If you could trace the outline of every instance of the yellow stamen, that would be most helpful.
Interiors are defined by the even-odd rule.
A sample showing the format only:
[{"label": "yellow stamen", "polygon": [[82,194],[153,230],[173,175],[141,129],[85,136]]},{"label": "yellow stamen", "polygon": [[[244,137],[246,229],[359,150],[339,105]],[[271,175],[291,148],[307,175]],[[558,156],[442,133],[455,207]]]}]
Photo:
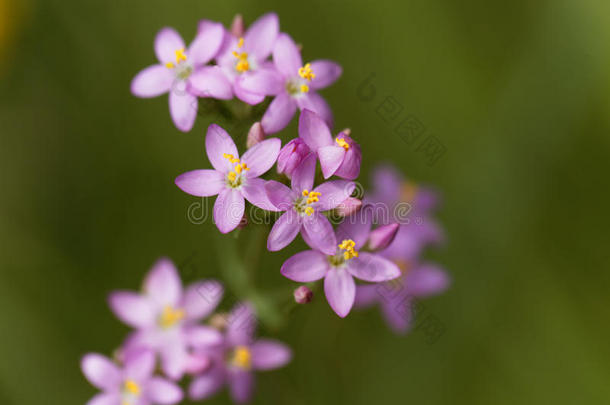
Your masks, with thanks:
[{"label": "yellow stamen", "polygon": [[[240,74],[250,69],[248,58],[248,52],[241,52],[233,51],[232,53],[234,57],[238,59],[237,64],[236,62],[235,68]],[[240,38],[237,44],[237,48],[242,48],[244,44],[244,39]]]},{"label": "yellow stamen", "polygon": [[310,216],[314,213],[314,209],[312,207],[308,206],[309,207],[306,207],[304,211],[306,215]]},{"label": "yellow stamen", "polygon": [[169,69],[173,69],[175,66],[172,62],[168,62],[164,65]]},{"label": "yellow stamen", "polygon": [[244,38],[242,37],[240,37],[238,41],[237,47],[240,48],[242,48],[244,43]]},{"label": "yellow stamen", "polygon": [[346,151],[349,150],[350,146],[345,140],[344,138],[336,138],[336,141],[339,146],[343,147]]},{"label": "yellow stamen", "polygon": [[131,394],[135,395],[139,395],[140,393],[140,388],[138,384],[134,381],[129,379],[124,382],[124,390]]},{"label": "yellow stamen", "polygon": [[184,54],[185,50],[184,48],[180,48],[180,49],[175,50],[176,62],[177,64],[181,62],[179,61],[185,61],[187,60],[187,56]]},{"label": "yellow stamen", "polygon": [[302,93],[306,93],[309,92],[309,86],[305,84],[302,84],[300,87],[300,89]]},{"label": "yellow stamen", "polygon": [[314,74],[310,63],[307,63],[307,64],[300,68],[299,68],[298,72],[299,76],[309,81],[310,81],[315,78],[315,74]]},{"label": "yellow stamen", "polygon": [[231,154],[223,153],[223,156],[224,158],[229,160],[231,164],[232,163],[239,163],[240,161],[240,159],[236,158]]},{"label": "yellow stamen", "polygon": [[355,245],[354,241],[350,239],[345,239],[338,246],[340,249],[344,250],[343,255],[345,260],[348,260],[355,257],[358,257],[359,253],[354,249]]},{"label": "yellow stamen", "polygon": [[164,308],[160,318],[159,323],[162,328],[167,328],[171,327],[178,322],[182,320],[185,316],[184,310],[180,309],[173,309],[170,305],[166,305]]},{"label": "yellow stamen", "polygon": [[233,364],[240,368],[245,369],[249,369],[251,366],[251,353],[247,346],[237,346],[234,352],[233,357]]},{"label": "yellow stamen", "polygon": [[227,176],[230,181],[233,182],[235,181],[237,174],[235,172],[231,171],[232,172],[229,172]]},{"label": "yellow stamen", "polygon": [[247,171],[251,169],[249,168],[248,168],[246,163],[242,163],[237,165],[236,165],[234,169],[237,174],[239,174],[243,171],[241,170],[245,170]]}]

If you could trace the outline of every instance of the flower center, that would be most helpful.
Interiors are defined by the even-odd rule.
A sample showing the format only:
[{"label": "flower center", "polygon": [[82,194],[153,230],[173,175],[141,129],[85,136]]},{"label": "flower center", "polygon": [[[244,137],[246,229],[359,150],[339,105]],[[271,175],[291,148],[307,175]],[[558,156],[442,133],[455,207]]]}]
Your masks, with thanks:
[{"label": "flower center", "polygon": [[230,171],[227,175],[227,185],[232,188],[237,188],[242,186],[244,181],[244,177],[243,172],[251,169],[248,168],[246,163],[240,163],[240,159],[236,158],[231,154],[224,153],[223,157],[229,160],[233,164],[238,163],[234,166],[233,171]]},{"label": "flower center", "polygon": [[348,142],[346,142],[344,138],[336,138],[335,140],[337,144],[345,149],[346,151],[349,150],[350,146]]},{"label": "flower center", "polygon": [[[248,59],[248,53],[246,52],[233,51],[232,54],[237,60],[235,65],[235,69],[238,73],[242,73],[250,70],[250,63]],[[244,43],[244,39],[240,38],[237,45],[238,50],[242,48]]]},{"label": "flower center", "polygon": [[315,78],[315,74],[311,68],[311,64],[309,63],[308,63],[303,66],[304,67],[299,68],[298,72],[299,76],[307,80],[308,81],[310,81]]},{"label": "flower center", "polygon": [[166,305],[163,310],[163,311],[158,320],[158,324],[164,329],[170,328],[183,319],[186,315],[184,309],[176,309],[169,305]]},{"label": "flower center", "polygon": [[322,196],[320,192],[311,191],[311,192],[306,189],[302,190],[302,196],[298,198],[294,205],[295,210],[300,214],[303,215],[311,216],[315,211],[311,204],[319,201],[319,197]]},{"label": "flower center", "polygon": [[248,347],[244,346],[237,346],[233,352],[231,359],[231,363],[238,368],[246,370],[250,369],[251,365],[251,353]]},{"label": "flower center", "polygon": [[132,380],[128,379],[123,383],[122,392],[122,400],[121,405],[132,405],[136,401],[139,396],[141,392],[140,386],[136,382]]},{"label": "flower center", "polygon": [[354,241],[350,239],[346,239],[342,241],[342,243],[338,245],[339,249],[343,250],[343,256],[346,261],[355,257],[358,257],[358,253],[359,252],[354,249],[355,245]]},{"label": "flower center", "polygon": [[187,62],[187,58],[184,47],[179,49],[175,50],[175,55],[176,61],[175,63],[171,62],[168,62],[164,65],[169,69],[176,69],[176,75],[178,78],[183,80],[189,77],[193,70],[192,66]]},{"label": "flower center", "polygon": [[414,201],[418,191],[418,188],[416,184],[408,181],[406,181],[401,184],[400,191],[400,201],[409,203]]}]

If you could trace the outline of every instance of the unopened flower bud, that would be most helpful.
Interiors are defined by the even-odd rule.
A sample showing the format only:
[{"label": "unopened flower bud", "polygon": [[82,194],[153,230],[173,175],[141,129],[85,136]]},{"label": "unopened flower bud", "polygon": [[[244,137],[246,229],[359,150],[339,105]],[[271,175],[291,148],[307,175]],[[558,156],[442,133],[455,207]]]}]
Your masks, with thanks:
[{"label": "unopened flower bud", "polygon": [[228,324],[227,317],[227,315],[223,313],[219,313],[215,314],[211,317],[209,322],[211,326],[220,331],[224,331],[226,328]]},{"label": "unopened flower bud", "polygon": [[243,18],[240,14],[236,14],[232,22],[231,26],[230,31],[233,36],[237,38],[243,37],[244,33],[244,25]]},{"label": "unopened flower bud", "polygon": [[311,151],[309,148],[301,138],[295,138],[286,144],[281,150],[278,156],[277,165],[277,170],[279,174],[283,173],[290,178],[293,172]]},{"label": "unopened flower bud", "polygon": [[341,133],[346,134],[344,135],[350,136],[351,134],[351,130],[350,128],[346,128],[342,130]]},{"label": "unopened flower bud", "polygon": [[260,122],[255,122],[250,129],[248,133],[247,140],[247,147],[249,148],[260,142],[265,139],[265,133]]},{"label": "unopened flower bud", "polygon": [[299,304],[305,304],[311,302],[313,298],[313,292],[306,286],[301,286],[294,290],[294,297],[295,301]]},{"label": "unopened flower bud", "polygon": [[392,224],[384,225],[372,231],[369,236],[368,243],[368,247],[372,250],[380,250],[384,249],[390,245],[394,239],[400,227],[396,222]]},{"label": "unopened flower bud", "polygon": [[346,217],[351,215],[357,212],[362,206],[362,201],[356,198],[352,197],[347,197],[343,202],[338,205],[335,209],[336,214],[340,217]]}]

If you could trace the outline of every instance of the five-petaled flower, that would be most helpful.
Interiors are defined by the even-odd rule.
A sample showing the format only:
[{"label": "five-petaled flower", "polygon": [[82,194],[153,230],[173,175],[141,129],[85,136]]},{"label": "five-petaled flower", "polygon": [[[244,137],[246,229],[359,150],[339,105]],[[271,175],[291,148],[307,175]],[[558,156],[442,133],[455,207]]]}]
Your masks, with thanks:
[{"label": "five-petaled flower", "polygon": [[241,159],[234,143],[229,134],[216,124],[212,124],[208,129],[205,142],[207,155],[214,169],[206,169],[187,172],[177,177],[175,181],[176,185],[185,192],[196,196],[205,197],[219,194],[214,205],[214,220],[219,230],[223,233],[230,232],[238,226],[243,216],[245,209],[245,199],[256,206],[265,210],[276,211],[275,206],[269,201],[264,187],[266,182],[258,177],[268,171],[276,161],[282,142],[277,138],[267,139],[256,144],[245,152]]},{"label": "five-petaled flower", "polygon": [[316,160],[315,155],[310,154],[293,173],[291,183],[292,189],[283,184],[276,181],[269,181],[265,186],[270,201],[279,210],[285,212],[275,223],[268,237],[267,246],[270,251],[276,251],[285,247],[300,233],[307,244],[312,247],[328,254],[334,254],[336,249],[336,241],[332,226],[329,221],[321,212],[333,209],[341,204],[354,191],[355,183],[344,180],[336,180],[325,182],[313,189],[314,181]]},{"label": "five-petaled flower", "polygon": [[154,375],[155,363],[155,353],[146,349],[132,352],[125,356],[121,366],[101,354],[91,353],[87,354],[82,358],[81,365],[82,371],[91,384],[103,391],[89,400],[88,405],[132,405],[175,404],[181,401],[183,397],[182,391],[178,385],[163,378]]},{"label": "five-petaled flower", "polygon": [[227,327],[224,345],[218,349],[202,348],[202,353],[212,358],[211,366],[203,373],[195,376],[189,388],[189,396],[194,400],[201,400],[209,397],[216,393],[227,383],[232,399],[237,403],[247,402],[252,396],[254,380],[254,371],[272,370],[284,366],[291,360],[292,354],[290,349],[284,344],[274,340],[266,339],[255,339],[256,318],[249,304],[238,303],[227,317]]},{"label": "five-petaled flower", "polygon": [[143,293],[127,291],[114,291],[109,297],[109,303],[112,310],[119,319],[137,330],[130,334],[123,347],[123,352],[128,354],[134,350],[149,349],[160,355],[162,371],[171,379],[178,379],[193,366],[190,350],[193,345],[216,345],[222,342],[222,337],[215,329],[197,324],[215,309],[223,294],[223,287],[216,281],[209,280],[193,283],[184,290],[176,268],[169,259],[163,258],[156,262],[144,281]]},{"label": "five-petaled flower", "polygon": [[221,47],[224,35],[224,29],[220,23],[204,20],[200,22],[198,32],[191,44],[187,49],[181,36],[172,28],[164,28],[160,30],[155,39],[154,46],[156,55],[160,63],[146,68],[137,74],[131,83],[131,90],[134,95],[145,98],[154,97],[169,92],[169,104],[170,114],[174,123],[179,130],[186,132],[191,130],[196,119],[198,104],[197,97],[209,97],[219,99],[231,99],[233,95],[230,84],[219,67],[205,65],[214,58]]}]

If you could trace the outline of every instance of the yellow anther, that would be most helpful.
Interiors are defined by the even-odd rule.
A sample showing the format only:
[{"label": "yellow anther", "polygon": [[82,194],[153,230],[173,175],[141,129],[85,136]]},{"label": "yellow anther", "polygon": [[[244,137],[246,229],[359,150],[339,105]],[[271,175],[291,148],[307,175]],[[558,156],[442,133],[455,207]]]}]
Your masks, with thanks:
[{"label": "yellow anther", "polygon": [[247,346],[237,346],[233,354],[233,364],[242,369],[249,369],[251,366],[251,353]]},{"label": "yellow anther", "polygon": [[314,74],[310,63],[307,63],[307,64],[300,68],[299,68],[298,72],[299,76],[309,81],[310,81],[315,78],[315,74]]},{"label": "yellow anther", "polygon": [[159,320],[159,323],[162,328],[167,328],[171,327],[178,322],[182,320],[185,316],[184,310],[180,309],[174,309],[171,305],[166,305],[164,308]]},{"label": "yellow anther", "polygon": [[[234,51],[232,53],[235,58],[237,58],[237,62],[235,66],[235,68],[238,72],[242,73],[249,70],[250,68],[249,62],[248,59],[248,53],[244,52],[240,52]],[[238,43],[238,48],[241,48],[243,45],[243,38],[240,38],[239,42]]]},{"label": "yellow anther", "polygon": [[348,260],[355,257],[358,257],[359,253],[354,249],[355,245],[354,241],[350,239],[347,239],[342,241],[343,242],[337,246],[341,249],[344,250],[343,255],[345,260]]},{"label": "yellow anther", "polygon": [[124,382],[124,390],[131,394],[135,395],[139,395],[140,393],[140,388],[138,384],[134,381],[129,379]]},{"label": "yellow anther", "polygon": [[307,204],[311,204],[319,201],[319,199],[318,197],[322,194],[319,192],[315,192],[313,191],[308,194]]},{"label": "yellow anther", "polygon": [[345,140],[344,138],[336,138],[336,141],[339,146],[343,147],[346,151],[349,150],[350,146]]},{"label": "yellow anther", "polygon": [[229,172],[227,176],[230,181],[233,182],[237,179],[236,178],[237,174],[235,172],[231,171],[232,172]]},{"label": "yellow anther", "polygon": [[237,45],[238,48],[242,48],[244,44],[244,38],[242,37],[240,38],[239,39]]},{"label": "yellow anther", "polygon": [[239,174],[244,170],[250,170],[250,168],[248,168],[246,163],[243,163],[236,165],[234,169],[237,174]]},{"label": "yellow anther", "polygon": [[309,192],[307,189],[305,189],[302,191],[302,195],[304,196],[308,196]]},{"label": "yellow anther", "polygon": [[168,62],[164,65],[169,69],[173,69],[175,66],[172,62]]},{"label": "yellow anther", "polygon": [[314,209],[310,206],[307,206],[304,211],[306,215],[310,216],[314,213]]},{"label": "yellow anther", "polygon": [[184,54],[185,50],[184,48],[180,48],[180,49],[175,50],[176,62],[176,64],[180,63],[181,61],[185,61],[187,60],[187,56]]},{"label": "yellow anther", "polygon": [[302,84],[300,87],[300,89],[302,93],[306,93],[309,92],[309,86],[305,84]]},{"label": "yellow anther", "polygon": [[231,154],[223,153],[223,156],[224,158],[229,160],[231,164],[232,163],[239,163],[240,161],[240,159],[236,158]]}]

